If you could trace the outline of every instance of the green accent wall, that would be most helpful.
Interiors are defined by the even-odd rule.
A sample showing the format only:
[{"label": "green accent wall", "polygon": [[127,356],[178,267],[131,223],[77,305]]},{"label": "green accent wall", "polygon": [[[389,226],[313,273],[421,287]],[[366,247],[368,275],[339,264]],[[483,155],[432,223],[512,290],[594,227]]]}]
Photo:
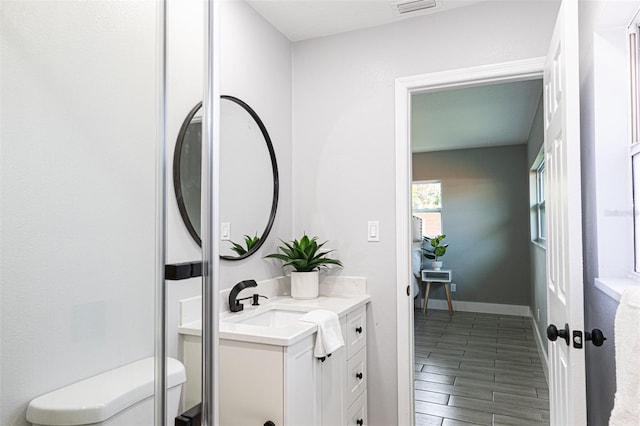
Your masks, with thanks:
[{"label": "green accent wall", "polygon": [[[457,292],[453,294],[453,300],[515,305],[531,306],[532,296],[530,258],[529,210],[527,152],[527,145],[506,146],[421,153],[413,154],[413,180],[442,180],[442,209],[443,231],[447,236],[448,250],[443,258],[444,268],[453,270],[453,282],[457,284]],[[432,294],[434,298],[444,298],[444,290],[438,287]]]}]

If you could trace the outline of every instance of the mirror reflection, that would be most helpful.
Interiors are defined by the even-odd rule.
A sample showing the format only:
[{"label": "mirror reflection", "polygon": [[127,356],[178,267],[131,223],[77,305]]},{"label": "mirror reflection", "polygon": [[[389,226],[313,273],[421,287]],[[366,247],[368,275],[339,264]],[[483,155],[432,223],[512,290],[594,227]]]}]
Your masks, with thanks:
[{"label": "mirror reflection", "polygon": [[[220,151],[220,209],[221,235],[220,250],[222,259],[237,260],[250,256],[260,247],[271,229],[275,216],[278,198],[278,173],[274,150],[268,132],[257,114],[245,103],[236,97],[221,96]],[[201,244],[200,218],[201,196],[201,167],[202,107],[200,102],[187,115],[179,134],[174,155],[174,189],[182,218],[190,234],[199,245]]]}]

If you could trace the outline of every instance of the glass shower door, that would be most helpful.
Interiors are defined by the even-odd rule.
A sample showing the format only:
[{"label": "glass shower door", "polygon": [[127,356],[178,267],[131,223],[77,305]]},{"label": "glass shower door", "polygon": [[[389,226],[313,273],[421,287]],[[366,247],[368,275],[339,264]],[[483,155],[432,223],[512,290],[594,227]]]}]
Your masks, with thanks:
[{"label": "glass shower door", "polygon": [[[28,402],[40,395],[155,354],[156,329],[161,330],[166,313],[156,310],[162,303],[162,255],[164,244],[163,206],[164,188],[158,173],[159,158],[158,141],[162,137],[164,101],[162,59],[164,24],[158,1],[47,1],[1,0],[0,5],[0,237],[1,261],[0,334],[1,343],[0,425],[25,425]],[[150,407],[139,419],[139,424],[154,423],[153,398]]]}]

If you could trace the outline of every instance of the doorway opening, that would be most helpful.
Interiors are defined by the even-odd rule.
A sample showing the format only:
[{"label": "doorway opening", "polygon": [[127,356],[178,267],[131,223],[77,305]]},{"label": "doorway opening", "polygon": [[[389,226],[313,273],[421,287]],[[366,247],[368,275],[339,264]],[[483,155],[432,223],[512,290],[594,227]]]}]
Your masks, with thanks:
[{"label": "doorway opening", "polygon": [[[425,423],[475,420],[480,423],[549,423],[548,386],[543,366],[545,348],[541,338],[546,324],[529,312],[546,312],[546,297],[536,300],[535,295],[545,294],[545,252],[536,235],[530,235],[530,214],[542,211],[543,203],[538,204],[539,209],[530,209],[528,170],[537,170],[538,153],[543,144],[542,80],[536,79],[416,94],[411,97],[412,187],[412,221],[419,223],[412,231],[412,271],[419,287],[414,315],[416,423]],[[533,273],[532,262],[542,266],[542,274]]]},{"label": "doorway opening", "polygon": [[[447,219],[447,179],[433,170],[445,163],[432,152],[431,159],[436,161],[426,168],[437,174],[417,176],[412,171],[412,153],[411,146],[413,125],[412,112],[416,107],[414,100],[424,96],[435,95],[435,98],[441,98],[446,91],[461,93],[460,89],[472,89],[478,91],[489,85],[515,83],[513,87],[534,84],[541,79],[544,57],[535,59],[455,71],[444,73],[438,73],[399,79],[396,83],[396,109],[397,207],[397,239],[398,254],[397,265],[398,291],[405,290],[407,295],[414,296],[420,294],[415,285],[418,280],[414,280],[414,270],[411,266],[413,257],[412,244],[414,237],[411,224],[412,206],[409,188],[413,180],[443,180],[442,205],[443,234],[449,233],[447,220],[459,220],[454,213]],[[425,389],[414,389],[413,384],[417,376],[429,377],[438,373],[433,370],[440,368],[440,374],[454,365],[431,365],[426,369],[431,371],[415,371],[417,358],[412,349],[422,343],[423,336],[414,335],[414,323],[418,323],[422,310],[417,310],[414,316],[414,309],[419,306],[414,303],[414,297],[398,297],[398,333],[399,421],[404,424],[413,424],[414,420],[413,415],[416,411],[416,394]],[[513,315],[529,315],[529,307],[521,304],[523,311],[512,311],[508,309],[518,309],[519,303],[509,304],[498,298],[499,303],[475,302],[457,304],[459,310],[453,314],[462,320],[466,317],[463,326],[481,328],[487,321],[500,323],[500,316],[504,316],[504,322],[514,326],[514,318],[507,317]],[[489,157],[490,169],[503,169],[504,159],[499,160],[503,154],[497,151],[527,150],[523,147],[515,148],[511,146],[484,148],[475,146],[455,149],[456,153],[447,152],[440,147],[439,152],[445,156],[466,156],[472,159],[482,150],[494,150]],[[458,252],[456,256],[452,256],[450,266],[456,265],[455,257],[465,258],[463,248],[467,244],[463,236],[474,226],[474,220],[467,220],[469,226],[456,236],[456,230],[451,235],[450,242],[454,242],[458,247],[450,246],[450,255]],[[447,348],[447,342],[440,342],[430,339],[440,352],[433,352],[450,357],[461,356],[460,342],[454,342]],[[479,323],[464,311],[479,311],[488,315],[499,305],[507,305],[506,311],[499,311],[494,319],[487,316],[479,318]],[[471,282],[465,275],[464,262],[457,265],[461,273],[460,280],[467,280],[465,290],[483,300],[477,289],[471,291]],[[500,374],[500,380],[509,380],[500,373],[507,365],[496,366],[494,360],[491,373],[495,381],[495,374]],[[525,189],[528,189],[526,154],[521,153]],[[469,253],[480,253],[479,258],[483,256],[482,245],[473,247],[473,241],[471,247],[466,247],[467,254],[466,259],[470,258]],[[452,197],[450,207],[453,211],[462,212],[467,209]],[[458,405],[476,403],[458,394],[453,402]],[[522,220],[527,224],[524,230],[528,230],[527,205],[528,200],[525,195]],[[442,326],[442,320],[446,320],[446,326],[457,327],[448,321],[448,312],[444,311],[445,316],[439,318]],[[493,205],[488,211],[499,216],[500,209]],[[525,238],[525,247],[530,243],[528,231],[519,236]],[[414,282],[414,289],[405,289],[402,283]],[[470,372],[465,372],[466,378],[460,378],[460,382],[474,378]],[[428,394],[428,398],[442,398],[442,395]],[[451,282],[458,285],[457,291],[462,290],[454,277]],[[476,200],[482,200],[482,194],[476,193]],[[441,377],[432,378],[448,381],[452,379]],[[442,301],[433,301],[435,306],[446,302]],[[505,346],[501,348],[504,355],[509,348]],[[442,98],[435,102],[442,107]],[[496,242],[483,240],[485,245]],[[494,188],[494,192],[499,193],[502,188]],[[439,311],[430,311],[437,315],[443,314]],[[434,412],[438,406],[429,406]],[[457,182],[459,187],[464,187],[464,183]],[[490,349],[497,353],[498,347]],[[436,402],[426,401],[428,405]],[[491,281],[490,273],[486,278]],[[494,334],[500,331],[494,328]],[[506,329],[501,333],[509,333]],[[461,127],[459,121],[456,127]],[[434,318],[434,324],[439,321]],[[466,346],[470,341],[464,341]],[[486,252],[492,252],[487,248]],[[425,318],[429,318],[428,312]],[[419,417],[416,422],[420,423]],[[519,325],[525,324],[521,321]]]}]

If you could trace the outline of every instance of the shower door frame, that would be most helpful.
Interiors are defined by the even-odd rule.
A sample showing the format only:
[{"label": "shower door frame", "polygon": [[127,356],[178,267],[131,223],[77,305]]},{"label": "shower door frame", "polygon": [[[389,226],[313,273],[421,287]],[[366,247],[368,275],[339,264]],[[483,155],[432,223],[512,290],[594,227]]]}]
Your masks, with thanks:
[{"label": "shower door frame", "polygon": [[[219,292],[219,240],[218,236],[219,210],[219,127],[213,123],[219,123],[220,109],[220,89],[219,78],[220,62],[220,2],[215,0],[205,0],[203,4],[205,15],[203,103],[202,161],[202,200],[201,204],[202,254],[202,407],[202,426],[214,426],[219,424],[218,381],[219,363],[219,305],[216,296]],[[158,426],[165,426],[167,422],[167,311],[168,307],[165,268],[167,257],[166,183],[167,139],[166,93],[167,45],[167,0],[160,0],[157,4],[157,68],[156,157],[155,302],[155,356],[154,423]]]}]

